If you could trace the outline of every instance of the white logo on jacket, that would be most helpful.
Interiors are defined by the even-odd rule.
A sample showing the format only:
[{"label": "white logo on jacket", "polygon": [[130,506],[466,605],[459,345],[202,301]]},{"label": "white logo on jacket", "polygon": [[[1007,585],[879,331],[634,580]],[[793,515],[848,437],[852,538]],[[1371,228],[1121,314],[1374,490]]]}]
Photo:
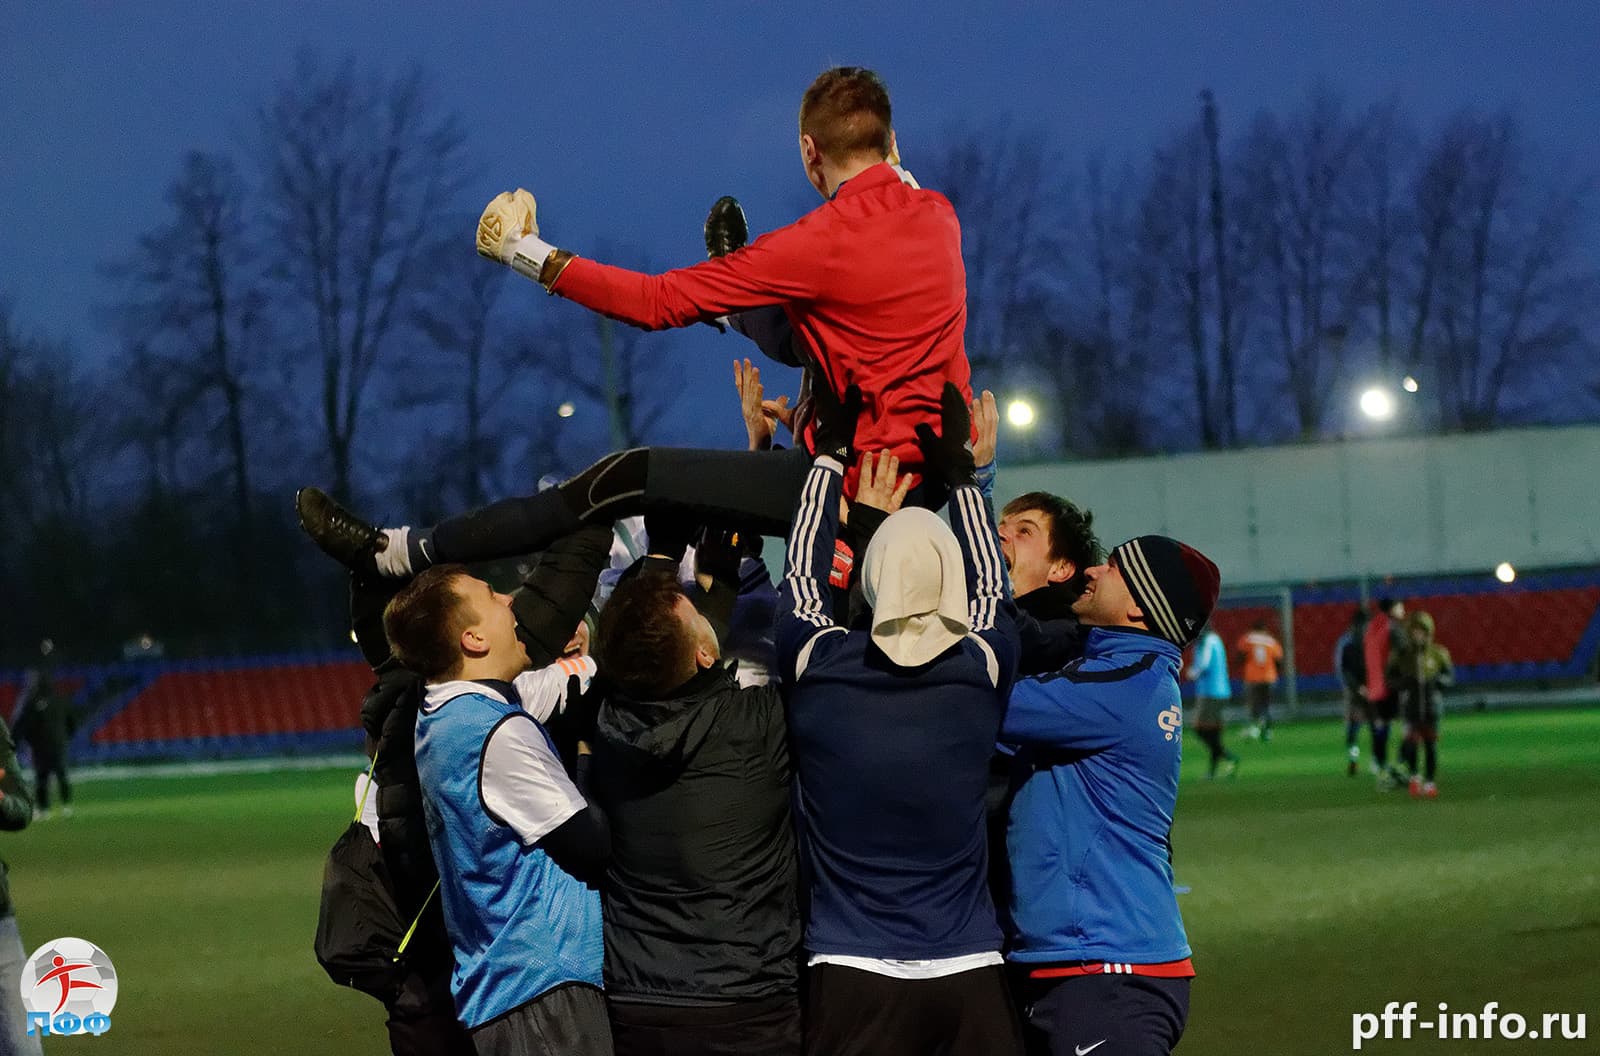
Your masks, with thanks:
[{"label": "white logo on jacket", "polygon": [[1182,725],[1182,711],[1180,705],[1175,705],[1159,713],[1158,722],[1165,735],[1165,740],[1172,741],[1177,733],[1181,731]]}]

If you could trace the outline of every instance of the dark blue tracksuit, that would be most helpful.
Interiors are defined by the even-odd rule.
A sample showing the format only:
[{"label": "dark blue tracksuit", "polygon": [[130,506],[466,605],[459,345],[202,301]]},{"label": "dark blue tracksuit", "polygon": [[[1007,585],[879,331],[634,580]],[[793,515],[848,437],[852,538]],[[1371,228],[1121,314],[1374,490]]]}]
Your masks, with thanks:
[{"label": "dark blue tracksuit", "polygon": [[[829,585],[842,477],[836,462],[823,458],[810,470],[791,534],[777,625],[777,653],[787,695],[791,751],[795,768],[796,827],[806,894],[805,946],[812,955],[842,955],[879,960],[922,961],[999,952],[1003,941],[988,885],[985,797],[990,760],[1017,664],[1015,616],[993,527],[976,486],[957,488],[951,499],[951,520],[965,560],[971,633],[919,668],[898,667],[873,643],[868,628],[848,629],[834,623]],[[1002,1052],[1013,1035],[1009,1014],[998,966],[983,973],[993,992],[968,1003],[962,995],[927,1003],[938,987],[915,983],[910,997],[903,986],[875,1008],[862,1008],[852,1036],[865,1052],[911,1051],[904,1034],[864,1043],[860,1032],[889,1022],[911,1002],[924,1003],[910,1028],[957,1036],[982,1017],[986,1040],[954,1045],[953,1052]],[[884,977],[861,971],[858,988],[878,987]]]}]

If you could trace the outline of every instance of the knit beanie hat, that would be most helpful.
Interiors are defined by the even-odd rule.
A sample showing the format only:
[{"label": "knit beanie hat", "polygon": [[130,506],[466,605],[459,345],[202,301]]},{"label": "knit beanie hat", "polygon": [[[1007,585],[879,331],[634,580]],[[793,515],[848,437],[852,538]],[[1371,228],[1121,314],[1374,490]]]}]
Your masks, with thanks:
[{"label": "knit beanie hat", "polygon": [[965,567],[959,545],[948,525],[930,510],[907,506],[888,517],[874,534],[863,558],[861,580],[865,599],[872,611],[871,635],[875,644],[897,665],[914,668],[932,660],[966,636],[970,629]]},{"label": "knit beanie hat", "polygon": [[1219,594],[1220,574],[1216,565],[1197,550],[1172,538],[1156,535],[1145,535],[1130,540],[1115,548],[1112,554],[1134,601],[1145,615],[1151,629],[1164,638],[1180,646],[1186,646],[1195,640],[1211,614]]}]

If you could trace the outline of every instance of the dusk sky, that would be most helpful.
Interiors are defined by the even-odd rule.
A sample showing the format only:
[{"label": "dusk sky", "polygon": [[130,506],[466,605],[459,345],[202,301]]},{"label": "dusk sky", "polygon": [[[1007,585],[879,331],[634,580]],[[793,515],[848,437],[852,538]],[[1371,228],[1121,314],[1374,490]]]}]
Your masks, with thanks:
[{"label": "dusk sky", "polygon": [[[972,127],[1009,115],[1016,126],[1039,128],[1073,168],[1090,152],[1140,159],[1169,128],[1193,116],[1201,87],[1216,91],[1226,134],[1238,132],[1257,108],[1289,109],[1321,78],[1361,106],[1392,89],[1424,127],[1462,104],[1514,107],[1543,161],[1600,173],[1599,4],[1420,2],[1416,0],[986,4],[545,4],[338,3],[8,3],[0,11],[0,284],[27,331],[70,339],[91,358],[103,355],[112,339],[96,308],[109,294],[96,265],[131,251],[137,234],[163,217],[162,195],[187,149],[230,150],[249,174],[257,108],[288,75],[299,48],[391,69],[416,58],[432,73],[440,103],[463,119],[477,170],[460,207],[473,215],[493,193],[521,184],[536,192],[545,237],[583,253],[598,242],[631,244],[662,266],[698,260],[704,209],[723,192],[741,196],[757,231],[789,220],[808,192],[797,163],[795,113],[800,92],[817,72],[837,62],[872,65],[888,80],[905,164],[916,172],[918,151],[951,126]],[[725,369],[732,347],[706,330],[674,344]],[[470,222],[461,232],[460,252],[472,253]]]}]

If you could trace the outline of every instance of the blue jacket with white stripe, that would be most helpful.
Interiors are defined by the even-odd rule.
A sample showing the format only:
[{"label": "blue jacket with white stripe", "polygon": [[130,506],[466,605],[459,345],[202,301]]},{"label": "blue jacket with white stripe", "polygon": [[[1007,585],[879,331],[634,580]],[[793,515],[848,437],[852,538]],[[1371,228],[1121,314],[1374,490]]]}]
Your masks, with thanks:
[{"label": "blue jacket with white stripe", "polygon": [[1182,650],[1161,637],[1131,629],[1093,628],[1086,639],[1084,657],[1054,674],[1018,681],[1013,691],[1001,738],[1020,747],[1019,758],[1028,773],[1012,804],[1007,837],[1012,884],[1010,959],[1032,963],[1092,960],[1151,965],[1186,958],[1191,954],[1173,888],[1170,835],[1177,798],[1181,751],[1182,707],[1178,681]]},{"label": "blue jacket with white stripe", "polygon": [[822,457],[810,471],[790,538],[776,632],[777,653],[786,691],[797,833],[806,903],[805,944],[810,953],[908,960],[939,959],[1001,950],[1002,937],[986,879],[985,795],[989,763],[1016,667],[1018,648],[1015,616],[993,527],[977,487],[958,487],[950,499],[951,520],[965,560],[972,632],[933,660],[915,669],[896,666],[873,644],[869,628],[849,629],[833,623],[829,585],[842,477],[838,462]]}]

